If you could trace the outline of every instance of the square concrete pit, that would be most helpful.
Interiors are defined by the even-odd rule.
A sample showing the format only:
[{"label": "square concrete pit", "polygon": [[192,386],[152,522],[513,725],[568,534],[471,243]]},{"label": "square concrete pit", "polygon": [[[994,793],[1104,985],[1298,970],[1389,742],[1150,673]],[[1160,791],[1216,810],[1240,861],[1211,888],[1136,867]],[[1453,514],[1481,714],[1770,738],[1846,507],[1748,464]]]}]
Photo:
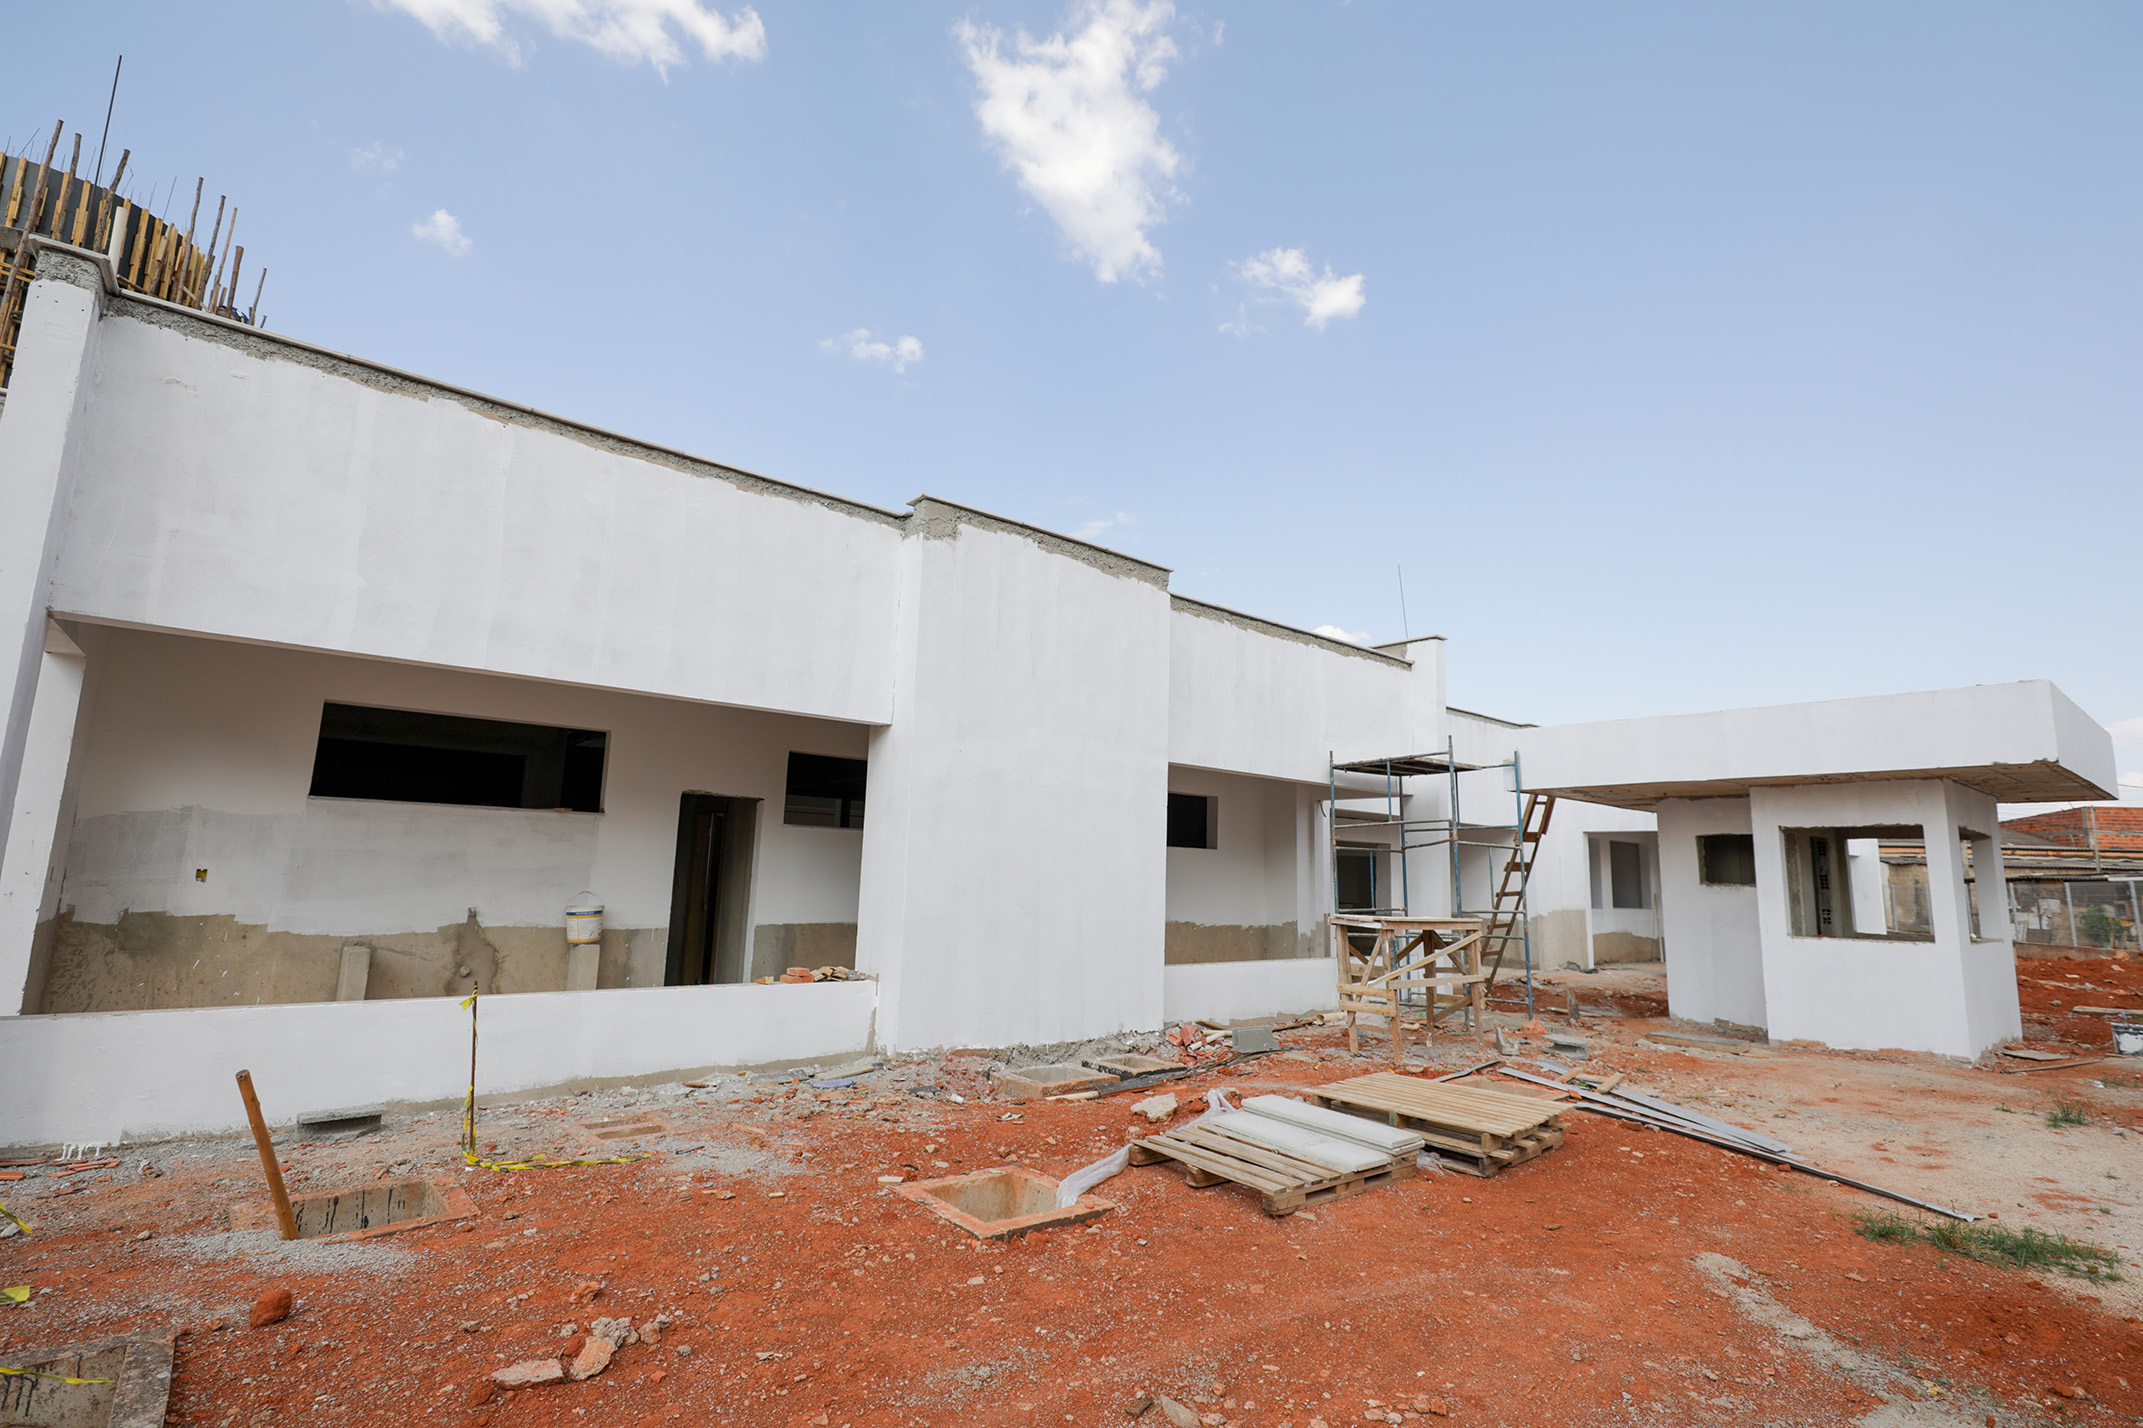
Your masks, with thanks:
[{"label": "square concrete pit", "polygon": [[1119,1079],[1116,1075],[1069,1063],[1056,1063],[991,1072],[1001,1099],[1015,1101],[1097,1090],[1115,1085]]},{"label": "square concrete pit", "polygon": [[926,1207],[981,1240],[1007,1240],[1034,1230],[1079,1225],[1112,1211],[1114,1204],[1083,1194],[1069,1207],[1057,1208],[1058,1182],[1023,1169],[998,1168],[896,1186],[898,1193]]},{"label": "square concrete pit", "polygon": [[[473,1200],[459,1184],[445,1174],[392,1180],[360,1188],[293,1197],[292,1205],[301,1238],[333,1242],[353,1241],[470,1218],[477,1213]],[[232,1230],[279,1229],[272,1201],[246,1201],[231,1207],[228,1219]]]},{"label": "square concrete pit", "polygon": [[[0,1367],[33,1371],[29,1373],[0,1375],[0,1423],[48,1428],[159,1428],[166,1418],[175,1334],[170,1329],[155,1333],[147,1332],[56,1348],[23,1350],[0,1357]],[[66,1383],[67,1378],[109,1382]]]},{"label": "square concrete pit", "polygon": [[1170,1070],[1182,1069],[1181,1064],[1142,1054],[1127,1053],[1114,1056],[1087,1058],[1084,1064],[1095,1069],[1108,1072],[1115,1076],[1127,1078]]}]

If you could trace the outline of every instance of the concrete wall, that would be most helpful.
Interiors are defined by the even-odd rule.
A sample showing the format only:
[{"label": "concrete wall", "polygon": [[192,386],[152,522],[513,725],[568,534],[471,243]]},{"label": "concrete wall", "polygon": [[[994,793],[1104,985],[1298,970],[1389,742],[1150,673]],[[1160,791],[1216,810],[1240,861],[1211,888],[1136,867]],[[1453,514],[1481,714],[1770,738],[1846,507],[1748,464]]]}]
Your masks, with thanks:
[{"label": "concrete wall", "polygon": [[[0,1018],[0,1065],[37,1069],[36,1094],[0,1096],[0,1147],[64,1142],[114,1144],[185,1133],[231,1131],[245,1124],[234,1073],[251,1069],[267,1119],[284,1124],[303,1113],[369,1103],[459,1103],[468,1081],[469,1015],[451,999]],[[481,1000],[479,1094],[490,1095],[710,1068],[845,1058],[871,1045],[874,984],[857,982],[785,986],[722,986],[506,996]]]},{"label": "concrete wall", "polygon": [[1204,1018],[1222,1022],[1270,1017],[1286,1013],[1328,1009],[1337,1005],[1336,964],[1328,957],[1262,962],[1241,962],[1169,966],[1164,970],[1164,1018],[1171,1023]]},{"label": "concrete wall", "polygon": [[[1756,855],[1767,1025],[1773,1038],[1810,1038],[1841,1047],[1911,1049],[1969,1058],[2022,1033],[2012,953],[1999,895],[1991,901],[1981,938],[1970,935],[1958,830],[1988,833],[1997,828],[1994,800],[1942,780],[1759,788],[1749,800]],[[1934,934],[1928,941],[1861,937],[1801,937],[1793,934],[1782,828],[1840,828],[1917,823],[1925,829]],[[1999,889],[2000,856],[1988,863]]]},{"label": "concrete wall", "polygon": [[1210,797],[1218,814],[1212,849],[1167,848],[1165,960],[1170,964],[1272,959],[1322,955],[1318,931],[1326,905],[1316,897],[1329,881],[1319,874],[1326,859],[1317,811],[1324,788],[1185,768],[1169,770],[1169,791]]},{"label": "concrete wall", "polygon": [[1330,754],[1345,760],[1410,753],[1441,746],[1442,641],[1418,640],[1408,647],[1413,665],[1393,654],[1359,648],[1175,596],[1168,621],[1168,758],[1171,763],[1323,785],[1328,781]]},{"label": "concrete wall", "polygon": [[[1768,1027],[1763,941],[1755,887],[1708,886],[1701,881],[1697,840],[1701,835],[1750,833],[1752,828],[1748,798],[1668,799],[1657,807],[1662,926],[1670,1008],[1674,1015],[1704,1022],[1720,1019],[1745,1026]],[[1759,882],[1767,876],[1760,848],[1757,874]]]},{"label": "concrete wall", "polygon": [[[501,993],[565,988],[562,907],[582,888],[594,890],[608,910],[599,986],[658,986],[663,978],[680,794],[692,790],[760,800],[751,915],[760,935],[838,959],[843,934],[852,950],[862,841],[860,831],[785,826],[780,819],[790,750],[862,757],[868,732],[854,725],[161,633],[79,625],[92,673],[76,748],[75,794],[44,1010],[72,1011],[317,1000],[334,997],[342,948],[354,938],[370,947],[370,997],[431,996],[463,991],[471,981]],[[605,730],[609,739],[602,813],[496,809],[307,797],[323,702],[328,701]]]},{"label": "concrete wall", "polygon": [[2048,681],[2036,680],[1947,690],[1526,730],[1521,737],[1528,786],[1539,788],[1640,788],[1664,785],[1971,769],[2021,782],[2040,775],[2033,765],[2043,765],[2061,788],[2078,787],[2079,778],[2097,786],[2105,798],[2117,784],[2110,736]]},{"label": "concrete wall", "polygon": [[[1571,963],[1586,969],[1605,959],[1596,957],[1595,938],[1598,933],[1627,932],[1653,939],[1650,955],[1658,956],[1657,899],[1641,919],[1592,906],[1590,858],[1593,840],[1598,835],[1642,835],[1641,841],[1655,846],[1656,818],[1651,814],[1567,799],[1558,800],[1534,861],[1527,897],[1536,967],[1559,968]],[[1656,847],[1648,847],[1648,854],[1656,866]]]},{"label": "concrete wall", "polygon": [[1163,571],[935,500],[921,500],[903,547],[893,722],[872,734],[870,814],[864,831],[858,966],[885,979],[879,1035],[893,1048],[1058,1042],[1159,1025],[1162,999],[1170,616]]},{"label": "concrete wall", "polygon": [[56,563],[50,604],[65,615],[866,722],[889,718],[899,518],[524,412],[506,405],[139,304],[120,301],[97,326],[87,396],[94,418],[76,424],[65,463],[72,504]]}]

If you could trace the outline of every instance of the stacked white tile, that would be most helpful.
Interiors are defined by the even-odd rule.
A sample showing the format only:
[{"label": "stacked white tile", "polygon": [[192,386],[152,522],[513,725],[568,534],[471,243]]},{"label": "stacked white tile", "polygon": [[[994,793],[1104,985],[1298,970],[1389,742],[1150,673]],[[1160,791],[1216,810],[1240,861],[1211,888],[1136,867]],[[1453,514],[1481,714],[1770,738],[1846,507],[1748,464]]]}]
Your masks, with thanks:
[{"label": "stacked white tile", "polygon": [[1410,1131],[1277,1095],[1266,1094],[1248,1098],[1243,1103],[1243,1110],[1310,1130],[1363,1144],[1393,1157],[1414,1154],[1425,1146],[1424,1138]]},{"label": "stacked white tile", "polygon": [[1205,1124],[1226,1134],[1330,1169],[1339,1174],[1379,1170],[1391,1164],[1392,1154],[1371,1148],[1358,1141],[1325,1134],[1247,1110],[1237,1110],[1214,1117]]}]

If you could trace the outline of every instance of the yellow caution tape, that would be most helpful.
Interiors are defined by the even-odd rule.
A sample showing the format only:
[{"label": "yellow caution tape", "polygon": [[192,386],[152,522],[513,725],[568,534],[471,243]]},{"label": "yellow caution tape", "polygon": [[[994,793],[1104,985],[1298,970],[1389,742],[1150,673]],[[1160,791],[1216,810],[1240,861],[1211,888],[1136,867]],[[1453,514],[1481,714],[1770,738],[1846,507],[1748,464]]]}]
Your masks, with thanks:
[{"label": "yellow caution tape", "polygon": [[633,1163],[649,1157],[643,1155],[574,1159],[537,1158],[516,1162],[497,1162],[479,1158],[476,1148],[476,1094],[475,1077],[477,1042],[477,991],[473,991],[460,1005],[471,1011],[471,1069],[464,1114],[464,1156],[468,1166],[497,1171],[507,1171],[536,1168],[556,1168]]},{"label": "yellow caution tape", "polygon": [[17,1304],[26,1303],[34,1292],[32,1286],[25,1285],[0,1288],[0,1299]]},{"label": "yellow caution tape", "polygon": [[52,1380],[71,1385],[100,1385],[113,1384],[115,1380],[107,1378],[77,1378],[28,1369],[0,1367],[0,1375],[28,1376]]},{"label": "yellow caution tape", "polygon": [[22,1233],[28,1234],[33,1232],[30,1224],[10,1210],[4,1203],[0,1203],[0,1216],[4,1216],[18,1227]]}]

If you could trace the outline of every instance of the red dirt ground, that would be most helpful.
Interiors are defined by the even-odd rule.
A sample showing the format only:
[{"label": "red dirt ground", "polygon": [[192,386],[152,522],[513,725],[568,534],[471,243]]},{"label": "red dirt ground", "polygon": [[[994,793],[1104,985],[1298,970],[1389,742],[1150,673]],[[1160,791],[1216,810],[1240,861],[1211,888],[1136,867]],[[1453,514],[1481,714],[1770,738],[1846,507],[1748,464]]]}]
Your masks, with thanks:
[{"label": "red dirt ground", "polygon": [[[2127,1286],[2083,1285],[1860,1238],[1852,1217],[1884,1202],[1679,1137],[1568,1111],[1565,1147],[1490,1180],[1436,1173],[1277,1220],[1237,1189],[1191,1190],[1171,1165],[1131,1169],[1097,1191],[1119,1207],[1090,1228],[1040,1232],[1002,1246],[978,1244],[879,1184],[880,1175],[929,1176],[1012,1162],[1062,1174],[1147,1129],[1127,1094],[1080,1103],[929,1100],[865,1081],[850,1091],[715,1088],[684,1098],[567,1097],[484,1112],[482,1138],[507,1153],[602,1154],[575,1126],[605,1116],[659,1114],[671,1129],[635,1164],[511,1172],[460,1171],[452,1113],[395,1120],[380,1136],[282,1145],[296,1194],[365,1182],[395,1166],[454,1170],[479,1206],[476,1219],[336,1247],[225,1233],[226,1206],[261,1194],[250,1143],[225,1139],[128,1150],[123,1166],[68,1175],[41,1165],[0,1192],[38,1231],[0,1243],[0,1282],[37,1286],[31,1307],[0,1310],[5,1352],[165,1324],[180,1330],[171,1424],[672,1425],[1130,1424],[1124,1407],[1143,1394],[1171,1394],[1215,1425],[1360,1424],[1371,1411],[1407,1421],[1524,1425],[2143,1422],[2143,1330]],[[2092,1067],[2009,1077],[1923,1058],[1801,1050],[1762,1059],[1688,1056],[1631,1045],[1654,1020],[1588,1022],[1597,1067],[1621,1069],[1641,1088],[1700,1084],[1731,1096],[1789,1087],[1811,1118],[1822,1100],[1891,1119],[1898,1148],[1998,1099],[2068,1097],[2092,1108],[2091,1136],[2118,1137],[2141,1120],[2143,1078]],[[661,1312],[677,1320],[657,1345],[633,1344],[597,1379],[497,1394],[487,1378],[498,1366],[562,1350],[561,1325]],[[1381,1067],[1319,1029],[1282,1035],[1292,1053],[1175,1084],[1187,1116],[1208,1086],[1279,1092]],[[2135,961],[2024,965],[2027,1017],[2067,1004],[2125,1004],[2143,990]],[[245,1306],[278,1284],[296,1292],[298,1311],[284,1323],[249,1330]],[[1451,1068],[1487,1059],[1482,1037],[1439,1033],[1429,1054]],[[975,1058],[948,1057],[933,1077],[946,1090],[984,1095]],[[2062,1015],[2044,1033],[2105,1041],[2105,1019]],[[1940,1078],[1942,1096],[1888,1093],[1901,1067]],[[1841,1171],[1883,1179],[1877,1153]],[[2036,1123],[1990,1117],[2018,1137]]]}]

